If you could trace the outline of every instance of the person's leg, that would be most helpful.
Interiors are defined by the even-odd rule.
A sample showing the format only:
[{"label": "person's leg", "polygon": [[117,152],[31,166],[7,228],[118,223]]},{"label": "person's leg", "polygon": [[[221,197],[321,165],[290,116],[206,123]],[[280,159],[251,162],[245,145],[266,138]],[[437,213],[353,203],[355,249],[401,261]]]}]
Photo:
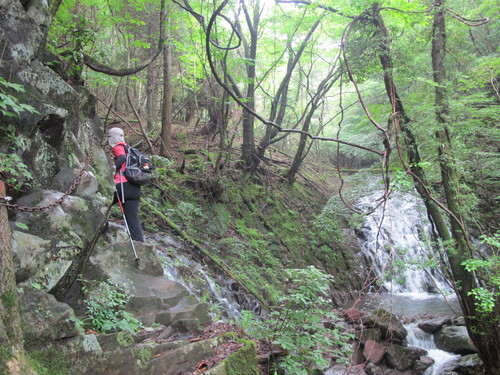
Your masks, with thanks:
[{"label": "person's leg", "polygon": [[131,238],[136,241],[144,242],[144,239],[141,224],[138,215],[139,200],[128,200],[126,199],[123,205],[125,215],[130,232]]}]

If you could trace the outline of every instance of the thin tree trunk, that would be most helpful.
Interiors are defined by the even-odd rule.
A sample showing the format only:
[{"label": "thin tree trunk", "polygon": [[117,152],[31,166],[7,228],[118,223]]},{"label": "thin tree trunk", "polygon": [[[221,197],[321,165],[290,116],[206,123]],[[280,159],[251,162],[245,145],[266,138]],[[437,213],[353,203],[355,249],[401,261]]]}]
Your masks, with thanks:
[{"label": "thin tree trunk", "polygon": [[171,48],[169,39],[168,37],[163,50],[163,89],[162,121],[161,136],[160,155],[165,157],[170,156],[172,149],[171,132],[172,134],[172,93],[171,70]]}]

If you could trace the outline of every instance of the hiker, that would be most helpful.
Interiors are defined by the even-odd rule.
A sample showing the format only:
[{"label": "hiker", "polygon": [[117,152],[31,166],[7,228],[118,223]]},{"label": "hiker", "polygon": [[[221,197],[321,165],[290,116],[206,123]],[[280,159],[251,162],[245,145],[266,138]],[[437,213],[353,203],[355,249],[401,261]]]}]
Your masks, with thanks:
[{"label": "hiker", "polygon": [[141,192],[141,188],[128,182],[124,174],[126,163],[126,151],[125,146],[127,145],[124,138],[124,133],[122,129],[115,127],[108,130],[108,142],[112,149],[115,160],[116,171],[114,177],[115,187],[116,187],[114,195],[113,204],[118,203],[118,198],[122,204],[124,213],[128,226],[132,240],[144,242],[144,238],[140,221],[138,217],[138,211]]}]

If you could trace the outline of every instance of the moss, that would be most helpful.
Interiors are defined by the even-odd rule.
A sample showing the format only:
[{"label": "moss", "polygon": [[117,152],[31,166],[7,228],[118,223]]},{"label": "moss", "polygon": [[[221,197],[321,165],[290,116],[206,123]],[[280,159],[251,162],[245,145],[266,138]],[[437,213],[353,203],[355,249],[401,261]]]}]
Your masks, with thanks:
[{"label": "moss", "polygon": [[127,332],[119,332],[118,334],[117,332],[116,339],[118,344],[123,347],[127,347],[133,344],[135,342],[134,341],[131,335]]},{"label": "moss", "polygon": [[148,348],[141,348],[136,352],[135,356],[137,359],[140,367],[143,367],[151,360],[152,356],[152,349]]},{"label": "moss", "polygon": [[256,351],[256,347],[255,343],[249,340],[242,339],[238,341],[244,344],[244,346],[231,356],[224,360],[226,368],[227,375],[258,375],[258,360]]},{"label": "moss", "polygon": [[12,352],[11,351],[4,343],[0,344],[0,375],[8,375],[9,373],[7,370],[7,363],[12,356]]},{"label": "moss", "polygon": [[28,361],[31,365],[38,375],[66,375],[70,373],[72,368],[71,364],[69,360],[64,354],[64,352],[55,348],[53,348],[46,350],[36,350],[28,352]]},{"label": "moss", "polygon": [[3,293],[0,298],[4,307],[10,310],[11,310],[15,307],[16,303],[16,294],[12,291],[8,291],[4,293]]}]

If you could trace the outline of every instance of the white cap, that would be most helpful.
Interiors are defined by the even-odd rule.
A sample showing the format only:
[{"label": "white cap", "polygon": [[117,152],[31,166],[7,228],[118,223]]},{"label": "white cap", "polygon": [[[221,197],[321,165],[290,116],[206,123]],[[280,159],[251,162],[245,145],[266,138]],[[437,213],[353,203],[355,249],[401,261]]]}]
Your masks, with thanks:
[{"label": "white cap", "polygon": [[115,127],[108,130],[108,142],[111,147],[115,147],[118,143],[125,143],[124,134],[123,130],[121,128]]}]

